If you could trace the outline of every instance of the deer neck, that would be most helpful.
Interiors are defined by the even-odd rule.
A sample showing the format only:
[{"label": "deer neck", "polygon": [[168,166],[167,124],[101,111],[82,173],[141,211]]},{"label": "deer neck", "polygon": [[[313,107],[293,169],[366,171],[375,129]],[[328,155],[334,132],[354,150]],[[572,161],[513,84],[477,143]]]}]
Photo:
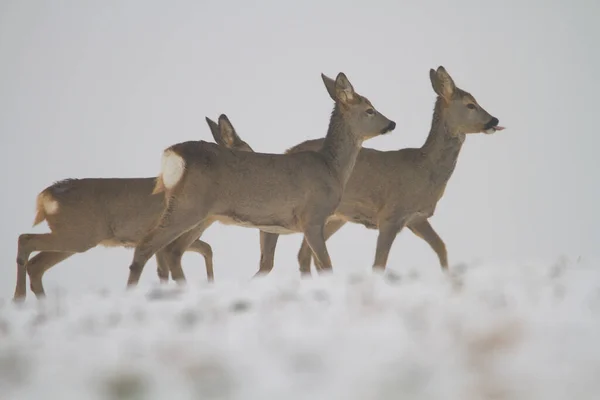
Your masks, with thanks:
[{"label": "deer neck", "polygon": [[432,179],[444,184],[448,181],[455,168],[457,160],[465,138],[465,134],[452,135],[447,126],[445,114],[447,110],[443,105],[443,101],[438,97],[435,105],[431,128],[429,135],[421,150],[425,158],[427,168],[431,169],[432,175]]},{"label": "deer neck", "polygon": [[354,167],[359,152],[362,145],[361,141],[357,139],[348,123],[344,120],[337,104],[336,104],[332,113],[327,134],[320,152],[324,155],[330,167],[333,174],[338,177],[343,187],[345,187]]}]

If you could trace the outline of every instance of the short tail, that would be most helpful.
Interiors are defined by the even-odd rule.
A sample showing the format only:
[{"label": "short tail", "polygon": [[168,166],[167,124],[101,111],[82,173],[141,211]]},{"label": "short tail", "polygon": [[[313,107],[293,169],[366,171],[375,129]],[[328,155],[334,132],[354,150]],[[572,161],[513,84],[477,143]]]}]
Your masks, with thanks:
[{"label": "short tail", "polygon": [[173,149],[169,148],[164,151],[161,164],[161,171],[156,180],[156,183],[152,194],[156,194],[171,189],[176,186],[183,176],[186,168],[185,161],[182,156],[175,152]]},{"label": "short tail", "polygon": [[32,226],[35,226],[46,220],[48,214],[56,213],[58,209],[58,203],[52,196],[52,195],[48,189],[46,189],[38,194],[36,201],[36,213],[34,221]]},{"label": "short tail", "polygon": [[160,173],[156,179],[156,181],[155,186],[152,192],[153,196],[155,194],[157,194],[162,192],[166,190],[165,189],[164,183],[162,177],[162,172],[161,175]]}]

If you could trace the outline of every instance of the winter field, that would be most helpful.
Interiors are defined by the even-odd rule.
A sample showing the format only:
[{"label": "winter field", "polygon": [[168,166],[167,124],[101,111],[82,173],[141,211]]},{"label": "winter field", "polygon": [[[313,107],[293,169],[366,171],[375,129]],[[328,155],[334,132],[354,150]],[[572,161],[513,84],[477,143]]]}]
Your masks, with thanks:
[{"label": "winter field", "polygon": [[472,399],[582,400],[600,398],[600,272],[593,262],[560,260],[553,263],[457,266],[447,277],[432,267],[396,274],[345,275],[340,267],[333,275],[302,279],[268,277],[246,281],[209,284],[188,283],[187,287],[141,285],[130,291],[100,292],[82,296],[50,294],[42,303],[31,298],[19,306],[5,298],[0,306],[0,399],[35,399],[413,399],[467,400]]}]

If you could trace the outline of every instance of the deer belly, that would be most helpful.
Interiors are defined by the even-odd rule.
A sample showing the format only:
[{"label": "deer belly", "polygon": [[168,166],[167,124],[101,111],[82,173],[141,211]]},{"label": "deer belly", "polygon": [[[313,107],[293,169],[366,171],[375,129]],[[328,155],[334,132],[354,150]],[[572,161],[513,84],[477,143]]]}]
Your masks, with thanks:
[{"label": "deer belly", "polygon": [[136,246],[137,242],[130,240],[125,240],[117,238],[113,238],[111,239],[103,240],[98,244],[104,247],[119,247],[132,248]]},{"label": "deer belly", "polygon": [[406,224],[409,225],[412,223],[415,223],[419,221],[425,220],[429,218],[433,215],[433,212],[429,210],[424,210],[426,211],[421,211],[410,213],[406,218]]},{"label": "deer belly", "polygon": [[298,232],[297,230],[281,225],[277,225],[260,223],[256,223],[237,216],[220,216],[218,219],[219,222],[226,225],[233,225],[238,226],[258,229],[265,232],[269,233],[278,234],[290,234]]},{"label": "deer belly", "polygon": [[264,232],[282,235],[292,234],[298,232],[296,230],[292,230],[284,227],[278,226],[265,226],[257,225],[259,226],[254,226],[254,227],[259,229]]},{"label": "deer belly", "polygon": [[334,216],[345,221],[362,225],[369,229],[377,229],[377,212],[375,206],[371,204],[362,204],[357,201],[348,201],[348,200],[339,205]]},{"label": "deer belly", "polygon": [[352,212],[354,213],[344,214],[342,219],[346,220],[346,221],[362,225],[369,229],[377,229],[376,216],[374,215],[369,215],[365,213],[357,212]]}]

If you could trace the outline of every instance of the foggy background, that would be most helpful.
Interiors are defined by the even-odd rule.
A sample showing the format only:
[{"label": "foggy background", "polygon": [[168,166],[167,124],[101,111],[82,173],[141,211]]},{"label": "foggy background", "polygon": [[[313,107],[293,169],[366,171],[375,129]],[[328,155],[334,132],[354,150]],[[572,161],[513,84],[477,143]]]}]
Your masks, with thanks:
[{"label": "foggy background", "polygon": [[[598,50],[600,3],[593,1],[513,1],[489,2],[477,0],[348,2],[344,1],[40,1],[0,0],[0,132],[2,136],[2,222],[0,226],[0,298],[12,297],[16,274],[16,247],[18,234],[49,231],[45,223],[32,229],[36,194],[55,181],[66,178],[155,176],[159,171],[162,149],[180,141],[213,139],[203,118],[226,113],[240,134],[256,151],[279,153],[307,139],[325,136],[332,105],[320,77],[321,72],[333,77],[342,70],[360,94],[367,96],[378,110],[398,123],[392,134],[365,142],[365,146],[385,150],[420,146],[428,135],[435,96],[429,80],[429,69],[444,65],[459,87],[472,93],[482,106],[508,128],[492,136],[468,135],[451,180],[431,222],[446,243],[451,267],[459,263],[570,259],[598,257],[598,149],[597,114],[600,60]],[[118,248],[96,248],[61,263],[44,276],[48,296],[59,287],[74,292],[97,288],[124,289],[133,250]],[[213,246],[216,281],[247,279],[256,272],[260,258],[258,230],[215,224],[201,237]],[[349,223],[327,242],[334,266],[339,272],[372,266],[377,232]],[[439,269],[437,257],[425,242],[406,230],[396,238],[387,267]],[[297,254],[302,235],[280,236],[275,262],[274,274],[298,274]],[[205,281],[203,257],[189,252],[182,261],[189,282]],[[141,282],[157,282],[154,258],[145,268]]]}]

